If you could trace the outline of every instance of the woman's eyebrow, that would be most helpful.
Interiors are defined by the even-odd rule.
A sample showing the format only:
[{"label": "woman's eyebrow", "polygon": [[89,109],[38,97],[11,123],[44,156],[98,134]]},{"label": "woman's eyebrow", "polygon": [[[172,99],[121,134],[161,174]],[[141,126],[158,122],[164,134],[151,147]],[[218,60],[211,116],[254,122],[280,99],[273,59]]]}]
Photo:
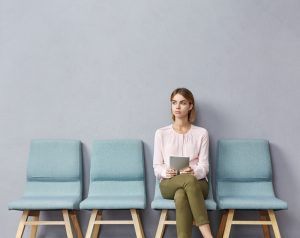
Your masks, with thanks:
[{"label": "woman's eyebrow", "polygon": [[[181,102],[189,102],[186,100],[180,100],[182,101],[178,101]],[[177,102],[177,100],[172,100],[172,102]]]}]

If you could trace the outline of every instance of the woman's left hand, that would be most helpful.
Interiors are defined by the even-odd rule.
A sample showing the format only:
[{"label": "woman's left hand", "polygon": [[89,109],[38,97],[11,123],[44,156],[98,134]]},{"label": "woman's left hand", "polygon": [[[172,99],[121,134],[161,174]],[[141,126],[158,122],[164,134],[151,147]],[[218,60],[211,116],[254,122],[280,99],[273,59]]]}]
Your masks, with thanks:
[{"label": "woman's left hand", "polygon": [[181,170],[180,169],[180,174],[187,174],[194,175],[194,172],[192,168],[191,167],[187,167],[185,168]]}]

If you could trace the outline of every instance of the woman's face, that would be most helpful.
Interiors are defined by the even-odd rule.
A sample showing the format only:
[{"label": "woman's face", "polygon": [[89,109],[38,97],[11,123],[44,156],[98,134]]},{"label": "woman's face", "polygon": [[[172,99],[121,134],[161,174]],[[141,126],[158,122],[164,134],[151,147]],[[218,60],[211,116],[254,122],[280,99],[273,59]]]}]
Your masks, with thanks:
[{"label": "woman's face", "polygon": [[192,104],[185,98],[180,94],[176,94],[172,99],[171,104],[171,108],[172,112],[175,117],[176,120],[176,118],[181,119],[187,117],[188,117],[188,115],[189,111],[193,108],[193,104]]}]

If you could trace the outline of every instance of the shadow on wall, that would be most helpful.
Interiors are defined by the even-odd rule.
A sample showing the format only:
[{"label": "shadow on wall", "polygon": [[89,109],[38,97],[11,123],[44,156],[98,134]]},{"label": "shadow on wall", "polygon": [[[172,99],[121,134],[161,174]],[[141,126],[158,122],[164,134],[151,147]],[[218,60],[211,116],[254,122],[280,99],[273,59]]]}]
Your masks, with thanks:
[{"label": "shadow on wall", "polygon": [[[296,208],[296,206],[300,206],[297,204],[293,204],[293,201],[289,200],[289,196],[286,194],[291,194],[294,190],[298,194],[299,189],[299,185],[296,181],[297,181],[292,172],[290,168],[289,155],[285,154],[279,145],[277,145],[274,143],[270,143],[270,152],[272,160],[273,177],[274,191],[277,196],[287,202],[289,207],[288,210],[278,211],[279,213],[277,217],[279,223],[279,227],[285,226],[287,230],[292,229],[292,227],[289,228],[297,218],[292,216],[292,213],[288,211]],[[281,176],[283,170],[285,175],[286,176]],[[285,237],[285,234],[280,234],[284,237]],[[298,187],[298,188],[293,188],[294,186]],[[295,195],[298,196],[300,195]]]},{"label": "shadow on wall", "polygon": [[[292,181],[296,181],[296,179],[292,177],[292,171],[289,171],[289,167],[287,162],[288,161],[283,158],[288,158],[288,155],[284,154],[283,150],[281,150],[279,146],[273,143],[270,143],[270,152],[272,160],[273,176],[274,185],[275,184],[282,184],[289,185]],[[274,190],[276,194],[284,200],[286,199],[284,196],[280,196],[277,192],[276,186],[275,188],[274,186]],[[281,172],[282,171],[286,171],[286,176],[279,176]],[[276,178],[280,178],[278,182]],[[289,205],[289,200],[288,203]]]}]

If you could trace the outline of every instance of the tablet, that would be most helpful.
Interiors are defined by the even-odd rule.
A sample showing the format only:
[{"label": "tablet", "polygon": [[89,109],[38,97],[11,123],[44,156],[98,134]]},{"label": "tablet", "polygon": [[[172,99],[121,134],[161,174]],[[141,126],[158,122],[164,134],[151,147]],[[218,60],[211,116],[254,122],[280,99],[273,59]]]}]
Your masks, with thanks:
[{"label": "tablet", "polygon": [[189,157],[177,156],[170,156],[170,168],[174,169],[179,171],[180,170],[189,166]]}]

